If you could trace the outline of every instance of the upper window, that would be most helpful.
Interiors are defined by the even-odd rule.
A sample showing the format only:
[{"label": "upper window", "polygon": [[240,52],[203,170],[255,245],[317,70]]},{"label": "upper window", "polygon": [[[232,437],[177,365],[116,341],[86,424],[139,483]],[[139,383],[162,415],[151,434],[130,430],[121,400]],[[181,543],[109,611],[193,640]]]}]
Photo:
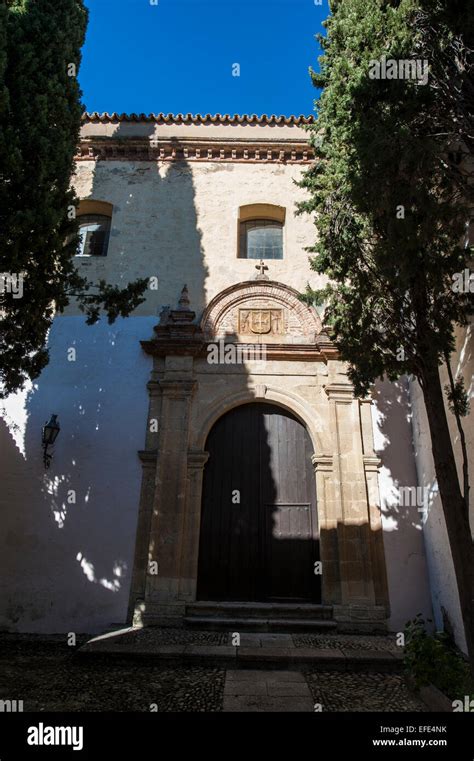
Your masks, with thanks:
[{"label": "upper window", "polygon": [[77,252],[77,256],[85,257],[98,256],[106,256],[108,247],[113,206],[108,202],[91,199],[82,199],[79,204],[77,213],[79,226],[79,246]]},{"label": "upper window", "polygon": [[283,223],[272,220],[258,219],[246,221],[240,223],[240,241],[239,254],[240,258],[259,259],[283,259]]},{"label": "upper window", "polygon": [[241,206],[239,210],[239,226],[238,257],[253,259],[283,259],[283,234],[285,218],[285,207],[269,204],[257,203]]},{"label": "upper window", "polygon": [[79,216],[79,234],[80,242],[77,256],[105,256],[107,252],[110,229],[110,217],[104,215],[94,214],[87,214]]}]

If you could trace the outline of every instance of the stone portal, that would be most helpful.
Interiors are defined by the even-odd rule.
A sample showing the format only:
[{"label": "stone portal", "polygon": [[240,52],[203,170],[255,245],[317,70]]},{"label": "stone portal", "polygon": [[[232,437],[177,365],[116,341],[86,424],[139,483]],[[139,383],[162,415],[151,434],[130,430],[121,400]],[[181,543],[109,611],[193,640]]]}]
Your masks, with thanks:
[{"label": "stone portal", "polygon": [[[225,290],[212,299],[198,326],[185,293],[177,310],[165,310],[152,340],[142,342],[143,349],[153,357],[146,449],[139,453],[144,467],[130,612],[136,622],[175,622],[184,616],[186,604],[206,594],[274,599],[318,599],[332,607],[339,626],[368,631],[383,627],[388,616],[387,586],[378,492],[377,471],[380,463],[373,451],[370,400],[355,399],[346,369],[315,311],[301,302],[296,291],[281,283],[263,280],[243,282]],[[210,507],[208,480],[214,466],[209,462],[203,501],[203,477],[211,449],[216,448],[212,430],[218,420],[241,405],[258,402],[262,405],[277,405],[279,416],[299,426],[304,436],[285,448],[282,442],[270,447],[288,468],[289,459],[296,460],[288,476],[281,476],[269,452],[274,494],[258,496],[257,514],[264,525],[257,530],[244,508],[235,516],[227,500],[242,484],[226,482],[225,524],[216,529],[209,524],[219,515],[219,506]],[[213,557],[211,536],[215,536],[222,554],[224,540],[230,541],[229,563],[238,551],[238,531],[261,543],[252,560],[265,580],[260,585],[247,579],[237,594],[235,583],[230,580],[220,593],[208,584],[213,567],[223,567],[224,555]],[[264,343],[265,361],[249,359],[235,364],[209,363],[209,347],[216,344]],[[310,566],[304,580],[299,565],[292,582],[280,573],[299,531],[307,551],[301,552],[302,564]],[[314,564],[319,557],[321,565],[321,591],[315,591]],[[252,447],[241,450],[240,479],[244,484],[244,458],[251,455]],[[267,520],[264,502],[270,503],[271,519]],[[305,482],[305,493],[300,493],[297,481]],[[283,487],[280,477],[289,479]],[[306,506],[309,520],[303,520]]]}]

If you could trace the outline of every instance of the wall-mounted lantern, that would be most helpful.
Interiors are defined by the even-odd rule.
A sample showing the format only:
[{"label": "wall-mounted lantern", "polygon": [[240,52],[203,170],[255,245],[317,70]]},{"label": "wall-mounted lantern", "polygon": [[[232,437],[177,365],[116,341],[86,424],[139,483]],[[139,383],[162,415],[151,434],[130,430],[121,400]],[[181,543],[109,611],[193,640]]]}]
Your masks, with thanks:
[{"label": "wall-mounted lantern", "polygon": [[48,448],[54,444],[60,429],[56,414],[52,414],[50,420],[44,426],[42,430],[43,460],[45,468],[49,467],[52,457],[52,455],[48,453]]}]

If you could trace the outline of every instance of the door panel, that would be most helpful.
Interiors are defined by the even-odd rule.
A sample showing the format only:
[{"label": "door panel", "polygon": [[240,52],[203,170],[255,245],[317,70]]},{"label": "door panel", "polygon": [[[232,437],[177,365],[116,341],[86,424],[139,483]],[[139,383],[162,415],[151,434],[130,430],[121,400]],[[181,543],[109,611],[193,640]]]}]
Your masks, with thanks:
[{"label": "door panel", "polygon": [[197,597],[202,600],[291,601],[318,601],[320,597],[319,578],[314,575],[314,564],[318,558],[319,546],[314,472],[311,462],[312,446],[306,429],[295,417],[282,408],[265,404],[248,404],[234,409],[217,421],[208,437],[206,448],[210,455],[204,474]]}]

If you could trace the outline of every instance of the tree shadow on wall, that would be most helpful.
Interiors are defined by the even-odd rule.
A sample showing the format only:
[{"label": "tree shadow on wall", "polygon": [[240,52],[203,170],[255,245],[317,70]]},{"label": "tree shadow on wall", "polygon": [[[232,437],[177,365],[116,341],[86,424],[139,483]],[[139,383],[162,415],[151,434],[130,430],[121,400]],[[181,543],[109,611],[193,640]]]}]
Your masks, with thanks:
[{"label": "tree shadow on wall", "polygon": [[[394,609],[398,605],[413,611],[412,616],[421,612],[426,619],[432,617],[428,572],[424,546],[423,523],[427,518],[422,505],[412,503],[418,484],[418,475],[416,470],[412,428],[413,422],[407,378],[402,378],[392,383],[387,381],[377,383],[373,392],[373,397],[376,407],[375,451],[383,462],[379,477],[382,495],[381,510],[384,526],[384,544],[389,574],[389,590]],[[399,620],[395,625],[402,628],[406,621]]]},{"label": "tree shadow on wall", "polygon": [[[89,260],[75,259],[81,272],[94,281],[101,277],[122,286],[139,277],[158,277],[159,290],[148,290],[146,302],[129,317],[108,325],[105,318],[90,328],[73,304],[55,320],[49,336],[50,362],[30,391],[9,400],[7,423],[2,431],[3,535],[1,560],[3,627],[27,631],[97,631],[115,622],[125,621],[131,579],[142,468],[136,454],[143,447],[148,404],[146,389],[151,364],[139,343],[150,335],[161,307],[175,301],[186,281],[193,304],[204,305],[206,270],[198,225],[192,172],[188,162],[120,161],[122,138],[129,138],[138,125],[119,121],[113,139],[117,142],[116,161],[100,160],[95,163],[87,198],[111,202],[114,208],[107,256]],[[61,427],[49,471],[43,470],[40,429],[53,412],[58,414]],[[14,425],[23,417],[23,423],[15,434],[25,452],[20,452],[12,436]],[[149,121],[144,138],[152,137],[156,125]],[[86,166],[79,161],[79,176]]]}]

